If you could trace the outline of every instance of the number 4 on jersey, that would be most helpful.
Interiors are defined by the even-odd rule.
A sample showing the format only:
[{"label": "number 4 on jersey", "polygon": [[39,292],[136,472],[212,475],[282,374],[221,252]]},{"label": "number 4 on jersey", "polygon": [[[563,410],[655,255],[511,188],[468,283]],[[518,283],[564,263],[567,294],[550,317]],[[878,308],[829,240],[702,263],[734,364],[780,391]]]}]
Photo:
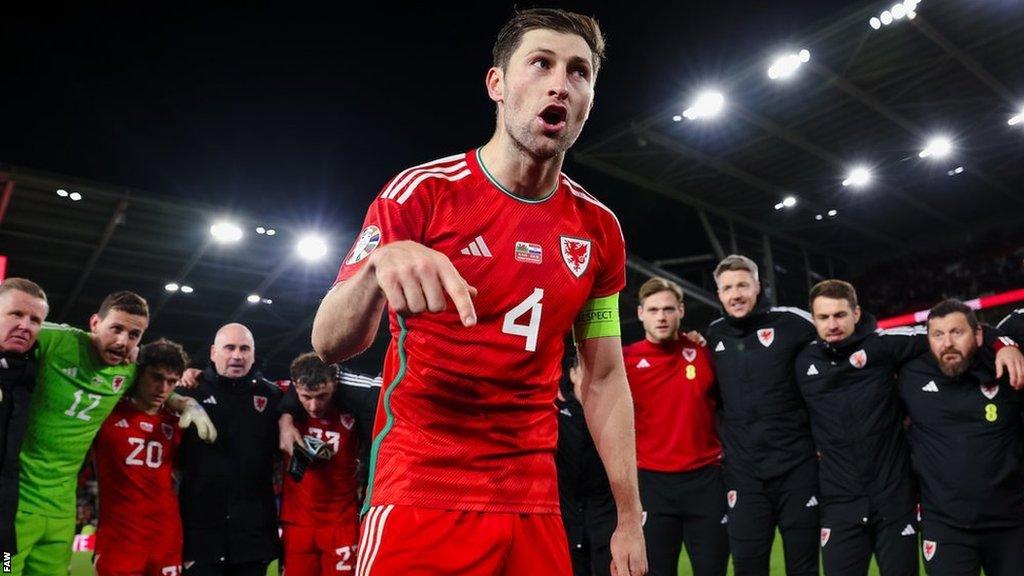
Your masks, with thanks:
[{"label": "number 4 on jersey", "polygon": [[[542,311],[541,300],[544,294],[544,290],[540,288],[535,288],[530,296],[514,307],[505,314],[501,332],[512,335],[526,337],[525,351],[535,352],[540,324]],[[522,325],[516,321],[528,313],[530,316],[526,323]]]}]

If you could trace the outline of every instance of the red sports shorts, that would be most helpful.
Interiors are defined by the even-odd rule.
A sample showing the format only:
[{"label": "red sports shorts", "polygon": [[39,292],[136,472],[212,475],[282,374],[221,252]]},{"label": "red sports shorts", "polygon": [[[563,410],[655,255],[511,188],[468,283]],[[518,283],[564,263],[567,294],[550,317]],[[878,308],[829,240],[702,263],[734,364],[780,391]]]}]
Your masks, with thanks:
[{"label": "red sports shorts", "polygon": [[522,514],[445,510],[394,505],[372,507],[363,519],[356,572],[355,576],[571,576],[572,570],[561,516],[557,514]]},{"label": "red sports shorts", "polygon": [[282,524],[283,564],[285,572],[288,576],[341,576],[354,574],[359,533],[358,524],[353,523],[346,525],[334,525],[314,527],[286,524]]}]

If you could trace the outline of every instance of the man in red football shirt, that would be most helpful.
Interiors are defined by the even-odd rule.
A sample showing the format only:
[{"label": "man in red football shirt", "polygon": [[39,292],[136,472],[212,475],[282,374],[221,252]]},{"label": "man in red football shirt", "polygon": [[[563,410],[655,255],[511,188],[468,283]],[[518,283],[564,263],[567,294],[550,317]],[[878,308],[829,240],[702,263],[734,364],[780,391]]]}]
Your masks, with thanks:
[{"label": "man in red football shirt", "polygon": [[98,576],[177,576],[181,573],[182,529],[172,477],[173,463],[181,437],[177,416],[161,408],[188,365],[188,358],[180,345],[161,338],[140,348],[138,358],[138,377],[135,385],[117,405],[101,427],[94,444],[97,474],[100,488],[99,515],[94,561]]},{"label": "man in red football shirt", "polygon": [[583,374],[582,399],[593,438],[607,470],[619,516],[611,544],[613,572],[621,576],[645,574],[646,562],[636,479],[632,405],[622,363],[617,294],[625,285],[625,250],[621,230],[613,213],[560,171],[566,151],[578,137],[593,105],[594,84],[603,50],[603,37],[594,19],[559,10],[539,9],[519,12],[500,30],[485,84],[498,109],[493,138],[481,148],[408,169],[391,180],[372,203],[359,237],[342,264],[337,282],[322,302],[313,325],[313,346],[327,362],[339,362],[364,350],[376,335],[382,309],[388,304],[392,341],[384,364],[384,380],[370,456],[370,477],[357,566],[358,576],[402,574],[568,574],[571,570],[560,516],[554,458],[557,430],[555,407],[564,335],[574,329]]},{"label": "man in red football shirt", "polygon": [[[354,572],[358,539],[357,468],[358,445],[354,418],[351,414],[339,412],[331,402],[336,386],[335,367],[326,365],[312,352],[296,357],[290,368],[292,382],[306,416],[295,422],[300,434],[325,442],[333,455],[327,461],[314,459],[298,479],[290,472],[285,475],[280,517],[283,531],[284,569],[289,576],[327,576]],[[288,471],[293,470],[293,462],[289,461]]]},{"label": "man in red football shirt", "polygon": [[685,541],[694,576],[721,576],[725,574],[728,556],[725,490],[721,473],[722,451],[715,427],[715,380],[712,363],[706,348],[695,344],[679,333],[684,311],[682,288],[676,283],[657,277],[644,282],[639,291],[638,315],[644,328],[646,338],[624,348],[625,364],[634,401],[640,493],[646,515],[644,528],[653,576],[675,576],[681,548]]}]

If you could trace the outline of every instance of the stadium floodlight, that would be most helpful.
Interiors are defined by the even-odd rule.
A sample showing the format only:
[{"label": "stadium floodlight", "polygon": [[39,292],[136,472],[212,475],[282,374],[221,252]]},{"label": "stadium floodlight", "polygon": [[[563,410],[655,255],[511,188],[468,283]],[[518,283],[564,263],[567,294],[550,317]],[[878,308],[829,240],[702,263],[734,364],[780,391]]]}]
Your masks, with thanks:
[{"label": "stadium floodlight", "polygon": [[256,228],[257,235],[258,234],[262,235],[266,233],[266,228],[260,226]]},{"label": "stadium floodlight", "polygon": [[313,234],[308,234],[300,239],[296,246],[299,256],[308,261],[315,261],[321,259],[327,254],[328,248],[326,241],[320,236]]},{"label": "stadium floodlight", "polygon": [[963,166],[959,166],[954,169],[948,171],[946,175],[953,176],[958,175],[964,172],[964,168]]},{"label": "stadium floodlight", "polygon": [[171,282],[172,283],[167,283],[164,287],[166,291],[170,292],[174,292],[178,291],[180,287],[177,283]]},{"label": "stadium floodlight", "polygon": [[802,48],[799,52],[783,55],[776,58],[768,68],[768,75],[770,79],[777,80],[787,79],[793,75],[802,64],[809,62],[810,58],[810,52]]},{"label": "stadium floodlight", "polygon": [[942,136],[937,136],[932,138],[926,143],[926,147],[919,153],[919,157],[924,158],[930,157],[940,159],[948,156],[952,149],[952,142],[948,137]]},{"label": "stadium floodlight", "polygon": [[264,298],[260,301],[264,304],[265,304],[269,305],[273,303],[273,300],[268,298]]},{"label": "stadium floodlight", "polygon": [[256,304],[261,302],[261,297],[257,294],[252,294],[248,295],[247,300],[249,303]]},{"label": "stadium floodlight", "polygon": [[905,5],[902,3],[896,3],[890,10],[891,13],[894,20],[899,20],[907,15],[907,11]]},{"label": "stadium floodlight", "polygon": [[183,285],[180,287],[180,291],[185,294],[190,294],[194,292],[194,288],[188,285]]},{"label": "stadium floodlight", "polygon": [[242,229],[235,223],[227,221],[219,221],[210,226],[210,232],[214,239],[222,243],[231,243],[239,241],[243,237],[244,233]]},{"label": "stadium floodlight", "polygon": [[869,21],[869,23],[870,27],[876,30],[880,29],[882,25],[881,20],[877,17],[872,17]]},{"label": "stadium floodlight", "polygon": [[824,220],[823,219],[823,215],[821,214],[816,214],[815,216],[815,220],[818,221]]},{"label": "stadium floodlight", "polygon": [[77,201],[75,202],[82,200],[83,197],[81,193],[77,192],[72,192],[67,196],[73,201]]},{"label": "stadium floodlight", "polygon": [[64,189],[58,189],[57,191],[56,189],[56,194],[60,197],[61,197],[65,198],[69,196],[69,193]]},{"label": "stadium floodlight", "polygon": [[724,97],[720,92],[710,90],[699,93],[692,103],[690,107],[683,112],[683,116],[689,120],[693,120],[707,118],[712,118],[718,115],[723,108],[725,102]]},{"label": "stadium floodlight", "polygon": [[838,213],[839,212],[835,209],[830,209],[827,213],[829,217],[835,217]]},{"label": "stadium floodlight", "polygon": [[682,115],[675,115],[671,118],[674,122],[678,122],[682,121],[683,117]]},{"label": "stadium floodlight", "polygon": [[856,166],[850,170],[846,178],[842,181],[843,186],[862,187],[868,184],[872,177],[871,171],[867,167],[861,166]]},{"label": "stadium floodlight", "polygon": [[893,16],[890,11],[886,10],[881,13],[880,18],[882,24],[887,26],[893,22]]},{"label": "stadium floodlight", "polygon": [[1024,108],[1022,108],[1020,112],[1012,116],[1008,121],[1008,125],[1013,126],[1024,123]]},{"label": "stadium floodlight", "polygon": [[786,196],[782,201],[778,203],[774,206],[775,210],[780,210],[784,208],[791,208],[796,205],[797,199],[793,196]]},{"label": "stadium floodlight", "polygon": [[276,234],[276,230],[272,228],[270,228],[266,230],[266,235],[269,236],[273,236]]}]

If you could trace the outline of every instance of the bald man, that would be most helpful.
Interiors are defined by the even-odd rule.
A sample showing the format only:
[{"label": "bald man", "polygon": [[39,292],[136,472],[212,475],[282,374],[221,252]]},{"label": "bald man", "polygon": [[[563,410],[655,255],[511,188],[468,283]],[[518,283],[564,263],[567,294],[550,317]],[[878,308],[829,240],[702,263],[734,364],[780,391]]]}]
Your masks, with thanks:
[{"label": "bald man", "polygon": [[231,323],[219,329],[210,350],[210,366],[200,374],[197,387],[180,391],[201,403],[220,432],[216,444],[202,443],[192,429],[185,434],[181,449],[182,482],[179,496],[184,531],[183,574],[187,576],[265,576],[268,564],[280,553],[273,483],[274,464],[278,454],[277,404],[283,394],[255,369],[255,343],[251,331],[243,324]]}]

